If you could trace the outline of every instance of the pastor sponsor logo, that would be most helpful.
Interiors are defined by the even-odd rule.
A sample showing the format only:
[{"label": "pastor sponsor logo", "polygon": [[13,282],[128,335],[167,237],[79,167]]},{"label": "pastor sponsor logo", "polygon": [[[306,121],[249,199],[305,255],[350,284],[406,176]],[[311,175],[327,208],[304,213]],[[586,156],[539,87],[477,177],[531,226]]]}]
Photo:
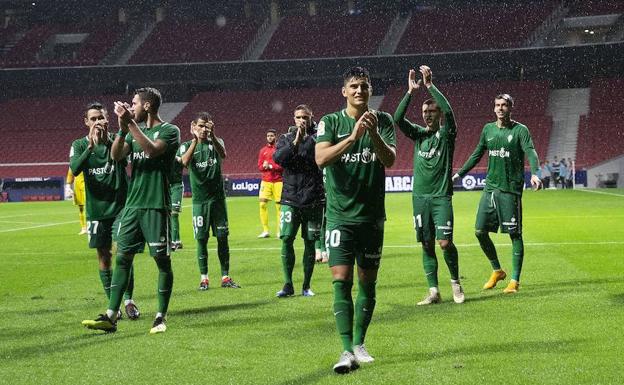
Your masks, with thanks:
[{"label": "pastor sponsor logo", "polygon": [[200,162],[196,162],[195,164],[196,168],[202,168],[211,167],[217,163],[216,159],[211,158],[206,161]]},{"label": "pastor sponsor logo", "polygon": [[436,156],[440,156],[441,153],[436,148],[432,148],[431,150],[425,152],[420,150],[418,152],[418,156],[422,158],[429,159],[430,159]]},{"label": "pastor sponsor logo", "polygon": [[346,163],[362,163],[367,164],[376,161],[376,154],[369,149],[371,148],[365,147],[362,152],[354,153],[347,153],[343,154],[341,158],[341,162]]},{"label": "pastor sponsor logo", "polygon": [[106,165],[102,167],[96,168],[89,168],[88,170],[88,174],[91,175],[99,175],[112,174],[115,168],[113,164],[106,163]]},{"label": "pastor sponsor logo", "polygon": [[510,152],[508,151],[503,147],[499,148],[501,149],[495,150],[489,150],[489,156],[492,157],[509,158],[510,156]]},{"label": "pastor sponsor logo", "polygon": [[149,159],[149,155],[148,155],[143,151],[139,152],[133,152],[132,156],[133,158],[133,160],[148,159]]}]

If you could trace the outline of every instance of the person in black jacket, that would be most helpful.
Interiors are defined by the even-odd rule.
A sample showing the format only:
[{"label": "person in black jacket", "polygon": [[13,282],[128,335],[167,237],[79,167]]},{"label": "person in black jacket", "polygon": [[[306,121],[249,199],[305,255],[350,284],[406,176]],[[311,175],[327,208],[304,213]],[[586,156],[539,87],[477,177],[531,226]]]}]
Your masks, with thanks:
[{"label": "person in black jacket", "polygon": [[310,284],[315,262],[315,241],[319,239],[325,200],[322,173],[315,161],[316,128],[312,119],[313,115],[312,110],[306,105],[301,104],[295,108],[294,115],[295,126],[289,128],[289,132],[279,138],[273,158],[275,162],[283,167],[283,186],[281,199],[280,226],[280,237],[282,241],[282,248],[281,252],[284,280],[284,287],[275,294],[278,298],[294,296],[292,276],[295,260],[295,256],[293,244],[300,225],[302,237],[304,241],[304,255],[303,259],[304,275],[302,290],[302,296],[314,296]]}]

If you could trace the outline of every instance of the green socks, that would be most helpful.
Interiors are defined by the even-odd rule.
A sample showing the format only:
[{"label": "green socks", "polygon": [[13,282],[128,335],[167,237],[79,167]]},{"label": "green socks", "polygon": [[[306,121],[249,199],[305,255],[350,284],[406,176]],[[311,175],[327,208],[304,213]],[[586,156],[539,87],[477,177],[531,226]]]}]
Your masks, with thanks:
[{"label": "green socks", "polygon": [[353,312],[354,314],[352,296],[351,294],[352,282],[341,280],[333,280],[334,296],[334,300],[333,307],[337,330],[340,336],[343,346],[343,350],[351,352],[353,351]]},{"label": "green socks", "polygon": [[452,280],[459,280],[458,254],[456,246],[450,241],[447,248],[443,250],[444,258],[446,263],[449,270],[450,276]]},{"label": "green socks", "polygon": [[376,282],[358,282],[358,293],[355,305],[355,318],[353,342],[354,345],[360,345],[364,343],[365,336],[372,317],[376,302]]},{"label": "green socks", "polygon": [[208,273],[208,259],[207,240],[196,240],[197,246],[197,258],[200,274],[207,275]]},{"label": "green socks", "polygon": [[122,296],[128,285],[129,277],[132,267],[134,255],[124,255],[118,254],[116,257],[116,264],[113,271],[110,289],[110,296],[108,309],[116,312],[118,311],[122,300]]},{"label": "green socks", "polygon": [[311,240],[304,240],[303,268],[304,272],[304,277],[302,289],[310,289],[310,284],[315,264],[315,241]]},{"label": "green socks", "polygon": [[512,265],[513,269],[512,274],[512,279],[519,282],[522,268],[524,253],[524,248],[523,239],[521,235],[511,235],[512,247]]},{"label": "green socks", "polygon": [[434,249],[429,250],[423,246],[423,265],[429,287],[438,287],[438,277],[437,273],[438,269],[438,263],[436,255]]},{"label": "green socks", "polygon": [[221,272],[222,276],[228,276],[229,274],[230,255],[229,248],[228,239],[227,235],[222,237],[217,237],[217,250],[221,268]]},{"label": "green socks", "polygon": [[180,238],[179,227],[180,229],[179,222],[179,214],[177,213],[171,213],[171,238],[172,242],[180,242]]},{"label": "green socks", "polygon": [[112,270],[99,270],[99,274],[107,299],[110,299],[110,293],[111,289],[110,289],[112,277]]},{"label": "green socks", "polygon": [[124,300],[129,300],[133,298],[134,282],[134,269],[133,265],[131,265],[129,274],[128,283],[127,287],[124,293]]},{"label": "green socks", "polygon": [[295,260],[295,256],[293,244],[295,238],[288,238],[284,237],[282,240],[281,255],[284,283],[288,283],[292,284],[292,273],[294,268]]},{"label": "green socks", "polygon": [[158,311],[164,315],[167,313],[169,303],[172,292],[173,282],[173,272],[171,268],[171,261],[169,256],[164,256],[160,257],[154,257],[159,271],[158,280],[158,290],[157,295],[159,304]]},{"label": "green socks", "polygon": [[498,259],[496,250],[494,245],[487,231],[478,230],[475,234],[479,242],[482,249],[486,256],[489,260],[494,271],[495,270],[500,270],[501,268],[500,263]]}]

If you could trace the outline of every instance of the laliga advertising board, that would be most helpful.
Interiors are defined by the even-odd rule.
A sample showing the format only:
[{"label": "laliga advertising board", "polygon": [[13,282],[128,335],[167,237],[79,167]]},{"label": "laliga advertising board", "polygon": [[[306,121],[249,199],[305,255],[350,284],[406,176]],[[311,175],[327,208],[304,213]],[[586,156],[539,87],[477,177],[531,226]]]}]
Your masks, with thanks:
[{"label": "laliga advertising board", "polygon": [[[227,196],[257,196],[259,192],[260,182],[260,178],[251,178],[247,179],[226,179],[225,183],[226,189]],[[471,173],[454,182],[454,190],[459,191],[464,191],[481,190],[485,187],[486,173]],[[413,175],[396,175],[394,176],[386,176],[385,181],[385,192],[412,192]],[[576,184],[586,186],[586,170],[576,172]],[[525,187],[530,189],[530,173],[525,172]]]}]

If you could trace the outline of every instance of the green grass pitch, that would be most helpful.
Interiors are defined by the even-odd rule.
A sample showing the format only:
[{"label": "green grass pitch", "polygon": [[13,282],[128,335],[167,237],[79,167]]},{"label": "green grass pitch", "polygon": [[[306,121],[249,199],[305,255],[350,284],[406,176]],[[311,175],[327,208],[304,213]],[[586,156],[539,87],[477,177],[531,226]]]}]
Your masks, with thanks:
[{"label": "green grass pitch", "polygon": [[[197,291],[199,282],[188,199],[181,218],[184,249],[172,254],[175,280],[166,334],[148,335],[156,305],[156,266],[148,255],[137,255],[135,298],[143,314],[139,321],[121,320],[117,334],[108,335],[84,329],[79,323],[105,310],[106,302],[98,277],[95,251],[87,249],[86,236],[78,236],[77,209],[68,202],[1,204],[0,212],[0,384],[407,384],[621,384],[624,366],[624,190],[526,192],[523,199],[524,215],[525,262],[520,293],[509,296],[502,294],[503,285],[485,293],[481,288],[491,270],[474,237],[473,226],[479,192],[456,193],[454,201],[460,270],[467,300],[462,306],[452,303],[448,272],[438,249],[442,304],[428,307],[414,306],[427,292],[419,248],[415,243],[409,194],[388,194],[384,252],[378,283],[377,307],[367,338],[367,347],[377,361],[347,376],[336,376],[331,369],[341,350],[333,319],[331,278],[327,265],[317,265],[312,284],[316,297],[274,298],[281,286],[280,243],[275,238],[256,239],[260,231],[256,198],[229,198],[231,262],[231,276],[244,287],[240,290],[220,289],[215,240],[210,240],[209,266],[212,288],[206,292]],[[509,237],[498,234],[493,236],[503,266],[508,272],[511,266]],[[299,293],[302,275],[300,240],[294,283]],[[270,218],[272,229],[276,218],[271,204]]]}]

